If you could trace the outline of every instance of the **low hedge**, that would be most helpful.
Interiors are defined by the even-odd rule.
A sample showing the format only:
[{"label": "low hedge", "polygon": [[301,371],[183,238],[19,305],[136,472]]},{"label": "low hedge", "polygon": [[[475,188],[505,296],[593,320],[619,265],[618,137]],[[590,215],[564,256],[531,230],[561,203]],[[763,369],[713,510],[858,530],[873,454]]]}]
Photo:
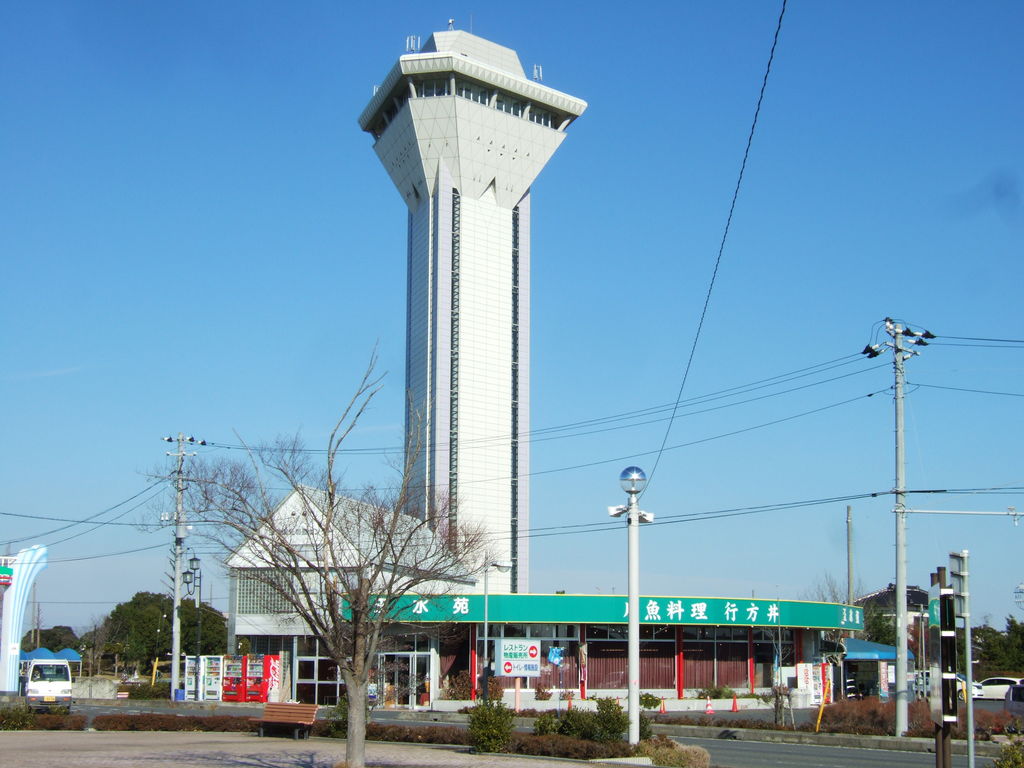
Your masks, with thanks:
[{"label": "low hedge", "polygon": [[588,760],[627,757],[634,755],[632,747],[626,741],[594,741],[557,734],[536,735],[532,734],[513,734],[508,752],[515,754]]},{"label": "low hedge", "polygon": [[221,732],[249,732],[257,730],[257,725],[245,717],[216,715],[206,716],[159,714],[122,714],[98,715],[93,718],[93,728],[102,731],[198,731]]},{"label": "low hedge", "polygon": [[454,726],[417,726],[387,725],[376,723],[370,723],[367,728],[366,740],[432,744],[459,745],[468,746],[470,742],[469,731],[465,728]]},{"label": "low hedge", "polygon": [[84,730],[87,722],[85,715],[37,713],[31,711],[24,705],[11,707],[0,708],[0,730]]}]

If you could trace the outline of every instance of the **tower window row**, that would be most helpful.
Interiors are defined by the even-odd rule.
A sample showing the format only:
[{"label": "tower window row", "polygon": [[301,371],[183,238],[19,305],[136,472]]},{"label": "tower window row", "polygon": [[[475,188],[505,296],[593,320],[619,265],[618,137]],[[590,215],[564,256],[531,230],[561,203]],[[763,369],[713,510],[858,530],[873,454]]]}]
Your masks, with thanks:
[{"label": "tower window row", "polygon": [[409,98],[429,98],[455,95],[550,128],[563,129],[570,118],[501,90],[472,80],[449,76],[410,80],[408,87],[399,90],[381,112],[381,118],[372,132],[378,139]]}]

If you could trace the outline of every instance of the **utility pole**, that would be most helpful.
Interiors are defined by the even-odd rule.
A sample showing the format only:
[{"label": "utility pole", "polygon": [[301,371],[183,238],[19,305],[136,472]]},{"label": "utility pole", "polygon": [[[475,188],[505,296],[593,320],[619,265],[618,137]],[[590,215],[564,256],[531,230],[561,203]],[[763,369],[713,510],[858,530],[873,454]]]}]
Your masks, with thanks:
[{"label": "utility pole", "polygon": [[[895,449],[895,478],[894,497],[896,567],[894,605],[896,616],[896,651],[895,736],[903,736],[908,728],[909,693],[907,682],[908,654],[908,623],[906,557],[906,536],[904,420],[904,409],[905,361],[919,352],[904,348],[904,338],[909,337],[910,343],[916,346],[927,346],[925,339],[936,338],[929,331],[917,332],[890,318],[885,318],[885,330],[893,342],[886,344],[893,349],[894,359]],[[867,345],[862,352],[869,358],[877,357],[881,352],[881,345]]]},{"label": "utility pole", "polygon": [[895,501],[894,512],[896,516],[895,544],[896,550],[896,573],[895,588],[897,649],[896,658],[896,695],[895,736],[903,736],[908,728],[909,697],[907,687],[908,647],[908,627],[906,559],[905,462],[904,429],[904,386],[905,380],[903,338],[900,327],[887,319],[886,328],[893,340],[895,383],[894,395],[895,405]]},{"label": "utility pole", "polygon": [[[183,472],[185,456],[194,456],[196,452],[185,452],[186,443],[206,445],[206,440],[197,440],[191,436],[187,437],[180,431],[176,440],[178,449],[175,453],[168,451],[166,455],[176,457],[176,503],[174,523],[174,541],[173,545],[174,559],[172,626],[171,677],[170,697],[173,702],[180,683],[180,673],[179,666],[181,654],[181,618],[180,613],[182,578],[182,561],[184,553],[184,541],[187,534],[187,528],[184,507],[184,479]],[[175,442],[175,438],[168,436],[161,438],[166,442]]]},{"label": "utility pole", "polygon": [[852,532],[852,506],[847,504],[846,511],[847,545],[847,604],[852,606],[854,599],[854,578],[853,555]]}]

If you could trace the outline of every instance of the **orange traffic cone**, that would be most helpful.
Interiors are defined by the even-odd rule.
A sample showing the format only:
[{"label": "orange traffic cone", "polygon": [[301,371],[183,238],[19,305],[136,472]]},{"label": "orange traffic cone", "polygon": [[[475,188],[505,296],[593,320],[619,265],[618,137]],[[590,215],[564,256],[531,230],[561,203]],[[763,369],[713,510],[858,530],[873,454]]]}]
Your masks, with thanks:
[{"label": "orange traffic cone", "polygon": [[714,710],[711,703],[710,696],[708,696],[705,710],[705,714],[714,714]]},{"label": "orange traffic cone", "polygon": [[659,712],[662,714],[666,714],[665,698],[663,697],[662,696],[660,708]]},{"label": "orange traffic cone", "polygon": [[737,696],[734,692],[732,707],[731,711],[734,712],[738,712],[739,710],[737,699]]}]

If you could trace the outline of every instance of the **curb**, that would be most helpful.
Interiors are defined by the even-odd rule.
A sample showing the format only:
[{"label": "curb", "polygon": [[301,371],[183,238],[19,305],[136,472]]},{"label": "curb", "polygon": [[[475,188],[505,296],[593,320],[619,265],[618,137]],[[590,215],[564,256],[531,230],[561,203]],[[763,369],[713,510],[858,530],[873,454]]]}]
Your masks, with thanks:
[{"label": "curb", "polygon": [[[730,739],[752,742],[764,742],[873,749],[912,752],[934,753],[934,741],[927,738],[861,735],[850,734],[797,732],[703,726],[697,726],[653,724],[652,731],[656,734],[679,738]],[[984,741],[975,741],[975,751],[978,756],[997,757],[1000,751],[1000,744]],[[962,740],[953,740],[953,754],[967,755],[967,743]]]}]

